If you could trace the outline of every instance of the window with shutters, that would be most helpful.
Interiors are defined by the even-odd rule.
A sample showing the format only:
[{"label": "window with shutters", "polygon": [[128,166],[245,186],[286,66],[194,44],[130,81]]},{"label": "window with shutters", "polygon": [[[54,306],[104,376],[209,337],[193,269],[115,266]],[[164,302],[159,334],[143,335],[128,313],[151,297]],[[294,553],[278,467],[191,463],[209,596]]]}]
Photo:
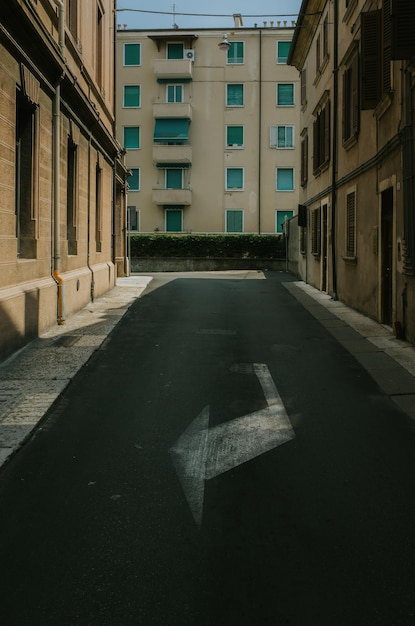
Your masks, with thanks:
[{"label": "window with shutters", "polygon": [[346,198],[346,258],[356,258],[356,191],[354,190],[347,193]]},{"label": "window with shutters", "polygon": [[77,146],[71,137],[68,137],[67,146],[67,182],[66,186],[67,198],[67,233],[68,255],[77,255],[77,209],[78,187],[78,157]]},{"label": "window with shutters", "polygon": [[294,148],[294,126],[290,125],[280,125],[276,126],[270,126],[270,147],[275,148],[285,149],[290,148],[290,149]]},{"label": "window with shutters", "polygon": [[342,114],[342,132],[343,144],[347,147],[357,137],[359,130],[360,109],[359,108],[359,56],[355,47],[343,73],[343,91]]},{"label": "window with shutters", "polygon": [[313,173],[316,175],[326,168],[330,160],[330,101],[326,92],[321,103],[315,113],[315,120],[313,124]]},{"label": "window with shutters", "polygon": [[303,108],[306,105],[307,101],[307,75],[306,68],[304,68],[301,72],[301,104]]},{"label": "window with shutters", "polygon": [[321,238],[320,231],[321,233],[320,214],[320,207],[314,209],[312,209],[310,217],[311,219],[311,253],[315,256],[320,256],[320,242]]},{"label": "window with shutters", "polygon": [[382,97],[390,92],[392,83],[391,74],[392,46],[391,0],[384,0],[382,9],[362,13],[361,58],[361,75],[362,109],[367,110],[376,108]]},{"label": "window with shutters", "polygon": [[415,2],[412,0],[390,0],[391,6],[391,58],[399,60],[408,60],[415,56],[415,39],[414,35],[415,13]]}]

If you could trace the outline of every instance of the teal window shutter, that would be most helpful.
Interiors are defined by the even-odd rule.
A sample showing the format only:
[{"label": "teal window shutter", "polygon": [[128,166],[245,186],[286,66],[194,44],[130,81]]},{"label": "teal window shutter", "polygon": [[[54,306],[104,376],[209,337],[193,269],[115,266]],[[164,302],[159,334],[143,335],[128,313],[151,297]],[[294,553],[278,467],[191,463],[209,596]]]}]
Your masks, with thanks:
[{"label": "teal window shutter", "polygon": [[127,149],[138,149],[140,146],[140,129],[137,125],[137,127],[124,127],[124,147]]},{"label": "teal window shutter", "polygon": [[227,106],[242,106],[244,103],[244,97],[243,84],[227,84]]},{"label": "teal window shutter", "polygon": [[183,169],[166,169],[166,189],[182,189],[183,183]]},{"label": "teal window shutter", "polygon": [[279,83],[277,86],[277,106],[294,106],[294,83]]},{"label": "teal window shutter", "polygon": [[277,191],[294,191],[294,172],[293,168],[277,168]]},{"label": "teal window shutter", "polygon": [[159,118],[161,119],[156,119],[154,133],[154,142],[167,143],[185,143],[188,139],[189,119],[179,118]]},{"label": "teal window shutter", "polygon": [[137,168],[130,168],[131,174],[132,175],[128,178],[128,182],[130,191],[139,191],[140,187],[140,170]]},{"label": "teal window shutter", "polygon": [[279,233],[283,233],[284,231],[283,227],[285,220],[287,216],[287,220],[291,219],[293,215],[293,211],[291,210],[284,211],[280,210],[279,209],[276,213],[276,232]]},{"label": "teal window shutter", "polygon": [[182,232],[183,228],[182,223],[182,210],[174,209],[167,209],[165,213],[166,221],[166,232]]},{"label": "teal window shutter", "polygon": [[228,64],[240,64],[244,63],[244,42],[231,42],[227,54],[227,60]]},{"label": "teal window shutter", "polygon": [[124,107],[140,107],[140,85],[124,85]]},{"label": "teal window shutter", "polygon": [[239,233],[243,232],[243,210],[226,210],[226,232],[231,233]]},{"label": "teal window shutter", "polygon": [[277,61],[279,64],[283,64],[287,62],[289,52],[291,44],[291,41],[278,41],[277,44]]},{"label": "teal window shutter", "polygon": [[175,59],[183,59],[184,55],[184,47],[183,43],[168,43],[167,46],[167,58],[172,60]]},{"label": "teal window shutter", "polygon": [[141,63],[141,45],[138,43],[125,43],[124,46],[124,66],[139,66]]},{"label": "teal window shutter", "polygon": [[278,126],[278,142],[277,144],[279,148],[286,148],[293,147],[293,126]]},{"label": "teal window shutter", "polygon": [[227,126],[227,146],[242,146],[244,141],[243,136],[243,126]]},{"label": "teal window shutter", "polygon": [[227,168],[226,173],[226,189],[243,189],[243,168]]}]

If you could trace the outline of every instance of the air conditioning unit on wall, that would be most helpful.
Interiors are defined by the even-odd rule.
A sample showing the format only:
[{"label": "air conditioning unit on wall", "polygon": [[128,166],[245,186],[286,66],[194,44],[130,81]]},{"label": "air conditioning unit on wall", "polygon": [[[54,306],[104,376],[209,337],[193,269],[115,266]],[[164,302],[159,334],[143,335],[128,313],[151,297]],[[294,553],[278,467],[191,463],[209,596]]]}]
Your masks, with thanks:
[{"label": "air conditioning unit on wall", "polygon": [[195,57],[195,51],[192,49],[185,49],[184,52],[184,58],[189,60],[194,61]]}]

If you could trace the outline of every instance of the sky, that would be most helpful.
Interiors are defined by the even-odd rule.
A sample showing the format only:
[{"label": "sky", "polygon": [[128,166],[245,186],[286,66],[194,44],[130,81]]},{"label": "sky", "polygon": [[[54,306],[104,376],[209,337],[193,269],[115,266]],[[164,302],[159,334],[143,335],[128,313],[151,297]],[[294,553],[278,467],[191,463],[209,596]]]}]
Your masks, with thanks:
[{"label": "sky", "polygon": [[251,0],[210,0],[206,2],[196,2],[194,0],[134,0],[117,0],[117,24],[128,28],[149,30],[156,29],[170,29],[175,24],[180,28],[230,28],[234,26],[233,14],[237,13],[242,14],[244,27],[254,27],[255,23],[260,27],[264,27],[264,21],[267,21],[267,26],[272,19],[276,27],[279,19],[283,27],[283,21],[287,19],[287,26],[291,26],[291,21],[296,20],[301,4],[301,0],[259,0],[255,2]]}]

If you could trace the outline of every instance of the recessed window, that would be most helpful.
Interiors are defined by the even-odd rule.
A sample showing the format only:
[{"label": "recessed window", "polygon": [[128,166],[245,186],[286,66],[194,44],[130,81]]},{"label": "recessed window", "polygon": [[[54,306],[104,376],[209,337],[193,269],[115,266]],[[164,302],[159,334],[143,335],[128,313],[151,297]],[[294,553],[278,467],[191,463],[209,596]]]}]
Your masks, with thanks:
[{"label": "recessed window", "polygon": [[131,174],[128,178],[129,191],[139,191],[140,189],[140,172],[139,168],[130,168]]},{"label": "recessed window", "polygon": [[230,46],[227,53],[227,64],[240,64],[244,63],[244,42],[230,42]]},{"label": "recessed window", "polygon": [[128,206],[127,209],[127,221],[128,219],[127,227],[128,231],[139,231],[139,212],[136,207],[137,206]]},{"label": "recessed window", "polygon": [[126,108],[140,108],[140,85],[124,85],[123,102],[123,106]]},{"label": "recessed window", "polygon": [[346,257],[353,258],[356,256],[356,195],[355,190],[351,192],[347,193],[346,200]]},{"label": "recessed window", "polygon": [[183,232],[183,213],[182,209],[166,209],[165,216],[166,232]]},{"label": "recessed window", "polygon": [[130,127],[124,127],[124,147],[127,149],[140,149],[140,127],[136,126],[132,126]]},{"label": "recessed window", "polygon": [[291,210],[277,210],[276,213],[275,232],[281,234],[284,232],[284,225],[287,221],[293,217],[294,212]]},{"label": "recessed window", "polygon": [[244,141],[244,126],[239,126],[234,125],[226,127],[226,143],[227,147],[239,148],[243,147]]},{"label": "recessed window", "polygon": [[294,168],[281,168],[277,168],[276,185],[276,191],[294,191]]},{"label": "recessed window", "polygon": [[227,97],[226,102],[227,106],[244,106],[244,84],[227,84]]},{"label": "recessed window", "polygon": [[137,66],[141,65],[141,44],[137,43],[125,43],[123,49],[123,62],[124,66]]},{"label": "recessed window", "polygon": [[167,85],[167,95],[166,93],[168,103],[179,103],[183,102],[183,85],[179,84],[170,84],[172,85]]},{"label": "recessed window", "polygon": [[243,168],[229,167],[226,170],[226,190],[242,190],[244,185],[244,175]]},{"label": "recessed window", "polygon": [[166,169],[165,181],[165,185],[166,189],[183,189],[183,169],[177,169],[173,168],[171,169]]},{"label": "recessed window", "polygon": [[295,102],[294,101],[294,83],[277,83],[277,96],[276,98],[277,102],[277,106],[294,106]]},{"label": "recessed window", "polygon": [[278,41],[277,44],[277,63],[280,64],[286,64],[287,62],[289,52],[291,44],[291,41]]},{"label": "recessed window", "polygon": [[278,125],[270,127],[270,147],[279,148],[294,148],[294,126],[290,125]]},{"label": "recessed window", "polygon": [[184,58],[184,44],[180,42],[178,43],[176,42],[172,43],[174,42],[170,43],[167,43],[167,59],[173,60],[182,59]]},{"label": "recessed window", "polygon": [[239,210],[226,210],[226,233],[243,233],[243,211],[238,209]]}]

